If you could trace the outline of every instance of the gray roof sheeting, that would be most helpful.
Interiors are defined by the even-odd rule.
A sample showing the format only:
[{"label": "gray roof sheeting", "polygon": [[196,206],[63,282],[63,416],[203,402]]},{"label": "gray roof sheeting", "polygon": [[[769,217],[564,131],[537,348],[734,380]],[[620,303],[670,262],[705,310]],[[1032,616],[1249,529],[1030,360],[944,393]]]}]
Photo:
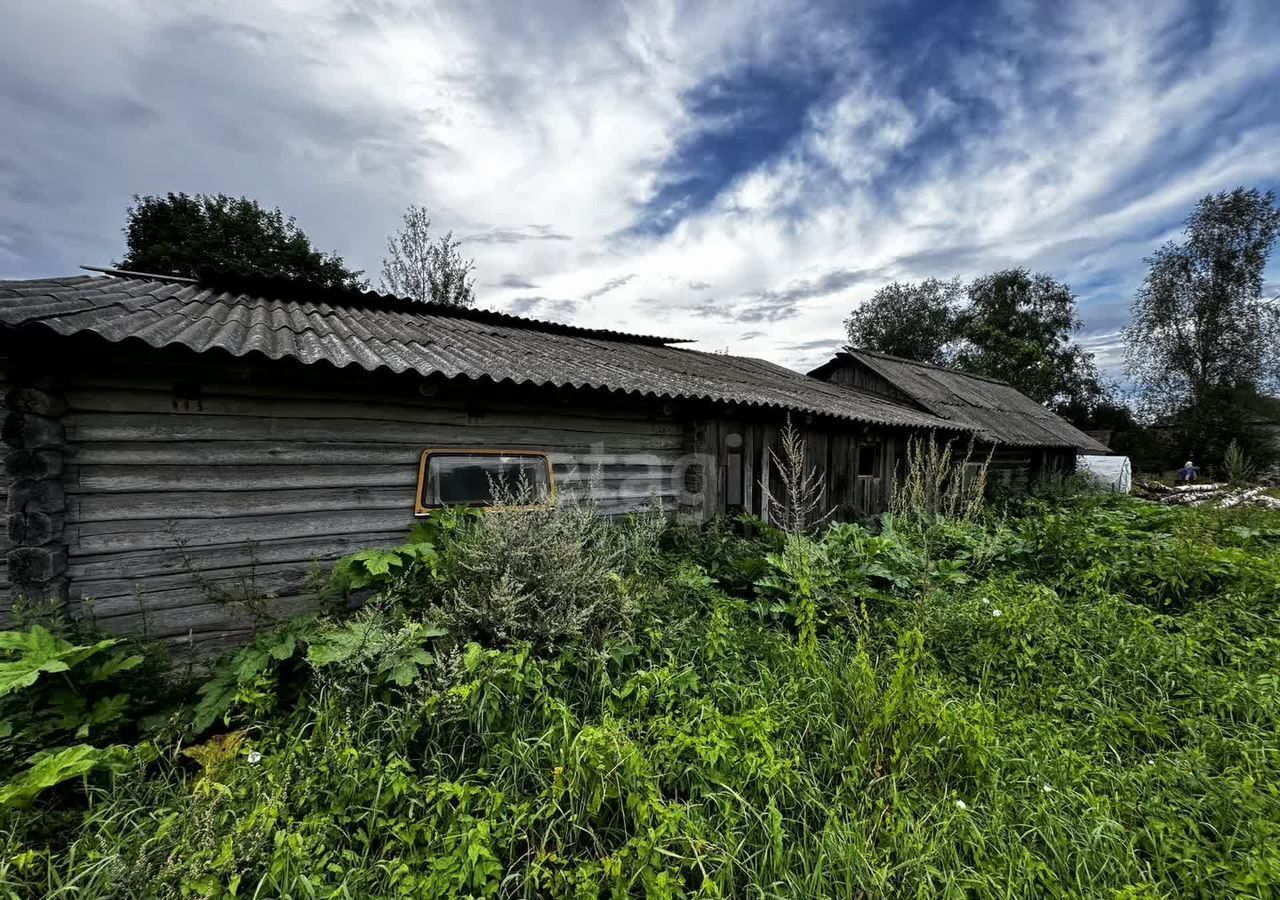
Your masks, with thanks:
[{"label": "gray roof sheeting", "polygon": [[[1106,447],[1006,382],[867,350],[848,348],[835,359],[851,359],[863,364],[932,413],[947,420],[972,427],[981,439],[1005,445],[1071,447],[1093,453],[1110,453]],[[815,372],[826,370],[830,363]]]},{"label": "gray roof sheeting", "polygon": [[294,359],[306,364],[328,363],[335,367],[480,379],[546,386],[601,389],[659,397],[685,398],[772,408],[882,425],[968,431],[968,425],[939,418],[861,391],[828,383],[759,359],[706,353],[670,346],[656,338],[588,330],[482,311],[457,311],[426,305],[327,302],[253,295],[153,276],[74,277],[28,281],[0,281],[0,326],[38,326],[64,336],[91,333],[114,343],[134,338],[156,348],[179,346],[198,352],[217,349],[238,357],[256,353],[273,360]]}]

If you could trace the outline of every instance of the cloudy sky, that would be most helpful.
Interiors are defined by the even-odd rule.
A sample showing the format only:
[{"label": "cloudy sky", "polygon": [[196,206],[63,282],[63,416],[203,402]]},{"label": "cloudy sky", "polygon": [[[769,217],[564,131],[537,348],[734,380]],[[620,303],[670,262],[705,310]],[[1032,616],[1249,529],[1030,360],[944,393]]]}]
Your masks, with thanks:
[{"label": "cloudy sky", "polygon": [[439,229],[453,229],[477,263],[481,305],[564,321],[699,339],[698,347],[766,357],[799,368],[815,365],[840,343],[846,314],[887,281],[971,275],[1019,264],[1065,278],[1080,296],[1085,341],[1108,367],[1147,253],[1175,233],[1198,196],[1240,185],[1280,187],[1280,2],[817,2],[433,3],[390,0],[114,0],[100,2],[7,3],[0,57],[0,278],[64,274],[121,257],[123,215],[132,194],[173,191],[242,193],[293,214],[317,245],[376,275],[387,237],[409,201],[428,206]]}]

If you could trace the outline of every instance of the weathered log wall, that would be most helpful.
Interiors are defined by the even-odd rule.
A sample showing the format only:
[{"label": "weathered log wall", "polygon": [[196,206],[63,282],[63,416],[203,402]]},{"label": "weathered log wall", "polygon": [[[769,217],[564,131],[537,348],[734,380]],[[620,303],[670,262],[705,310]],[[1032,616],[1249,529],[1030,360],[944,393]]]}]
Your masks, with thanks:
[{"label": "weathered log wall", "polygon": [[7,353],[4,398],[5,406],[2,433],[5,450],[3,479],[6,511],[5,548],[5,571],[6,587],[3,611],[7,614],[15,600],[51,607],[61,612],[68,595],[68,557],[64,534],[66,505],[62,478],[65,448],[65,429],[62,421],[66,410],[61,383],[47,368],[41,356],[27,347]]},{"label": "weathered log wall", "polygon": [[975,447],[971,457],[976,462],[981,462],[990,453],[987,482],[990,487],[1021,493],[1027,490],[1034,476],[1033,470],[1034,458],[1032,450],[1026,448],[1010,447],[997,447],[993,449],[988,444],[980,447]]},{"label": "weathered log wall", "polygon": [[666,508],[701,508],[701,497],[689,491],[687,435],[671,404],[600,396],[593,403],[567,403],[560,393],[496,385],[423,385],[419,380],[312,370],[280,363],[218,362],[190,354],[129,354],[96,348],[90,353],[61,355],[59,395],[10,386],[5,428],[10,474],[10,531],[24,541],[7,554],[18,586],[85,600],[71,605],[110,631],[142,633],[174,642],[190,638],[204,647],[236,642],[262,618],[276,618],[308,607],[328,562],[362,547],[400,543],[412,524],[420,453],[428,447],[480,447],[548,451],[560,493],[593,495],[606,515],[637,509],[655,499]]},{"label": "weathered log wall", "polygon": [[[203,651],[242,641],[253,628],[309,607],[332,560],[363,547],[400,543],[412,523],[420,454],[429,447],[449,447],[547,451],[560,493],[590,495],[605,515],[632,511],[652,502],[696,515],[743,511],[771,518],[769,491],[780,500],[783,490],[768,451],[780,452],[782,419],[775,413],[585,391],[564,391],[486,382],[454,382],[260,359],[251,362],[221,354],[110,345],[89,338],[41,344],[27,337],[21,364],[9,360],[4,429],[9,519],[9,593],[52,598],[110,631],[139,633],[173,642],[192,640]],[[873,514],[887,507],[908,432],[805,419],[797,423],[806,441],[806,466],[826,476],[826,504],[844,516]],[[873,472],[857,473],[859,447],[875,447]],[[0,339],[11,356],[18,340]]]}]

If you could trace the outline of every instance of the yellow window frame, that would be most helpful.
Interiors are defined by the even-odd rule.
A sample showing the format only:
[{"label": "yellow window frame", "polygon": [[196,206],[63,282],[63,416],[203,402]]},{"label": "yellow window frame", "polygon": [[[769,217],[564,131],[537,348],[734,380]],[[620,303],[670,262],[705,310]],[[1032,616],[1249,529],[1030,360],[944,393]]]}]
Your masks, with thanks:
[{"label": "yellow window frame", "polygon": [[495,510],[512,509],[533,509],[542,508],[554,504],[556,496],[556,486],[553,467],[548,452],[542,450],[512,449],[436,447],[424,450],[420,457],[417,487],[415,498],[415,516],[426,516],[439,509],[448,508],[442,504],[424,504],[427,482],[428,463],[431,455],[452,456],[511,456],[541,459],[546,468],[547,486],[547,498],[543,503],[523,505],[479,506],[471,508]]}]

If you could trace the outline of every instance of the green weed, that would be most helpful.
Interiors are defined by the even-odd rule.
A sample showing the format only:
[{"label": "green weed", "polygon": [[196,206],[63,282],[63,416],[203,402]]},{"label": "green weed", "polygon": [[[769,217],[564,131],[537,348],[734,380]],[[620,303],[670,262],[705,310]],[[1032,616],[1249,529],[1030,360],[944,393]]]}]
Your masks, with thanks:
[{"label": "green weed", "polygon": [[[577,547],[548,548],[527,522],[457,527],[414,542],[420,549],[358,559],[377,594],[360,612],[296,620],[231,657],[177,715],[186,730],[152,741],[159,755],[119,771],[104,763],[0,813],[0,897],[1105,897],[1109,898],[1274,897],[1280,890],[1280,517],[1260,511],[1173,510],[1082,494],[1028,502],[1016,519],[977,513],[965,521],[922,516],[785,536],[759,524],[676,525],[655,541],[645,524],[614,535],[582,523],[554,532]],[[539,566],[522,589],[545,609],[626,610],[574,636],[563,625],[541,631],[490,602],[487,624],[440,612],[445,591],[491,591],[520,561]],[[560,608],[548,566],[564,559],[594,580]],[[500,548],[487,571],[478,556],[484,533]],[[583,545],[602,549],[603,567],[579,560]]]}]

